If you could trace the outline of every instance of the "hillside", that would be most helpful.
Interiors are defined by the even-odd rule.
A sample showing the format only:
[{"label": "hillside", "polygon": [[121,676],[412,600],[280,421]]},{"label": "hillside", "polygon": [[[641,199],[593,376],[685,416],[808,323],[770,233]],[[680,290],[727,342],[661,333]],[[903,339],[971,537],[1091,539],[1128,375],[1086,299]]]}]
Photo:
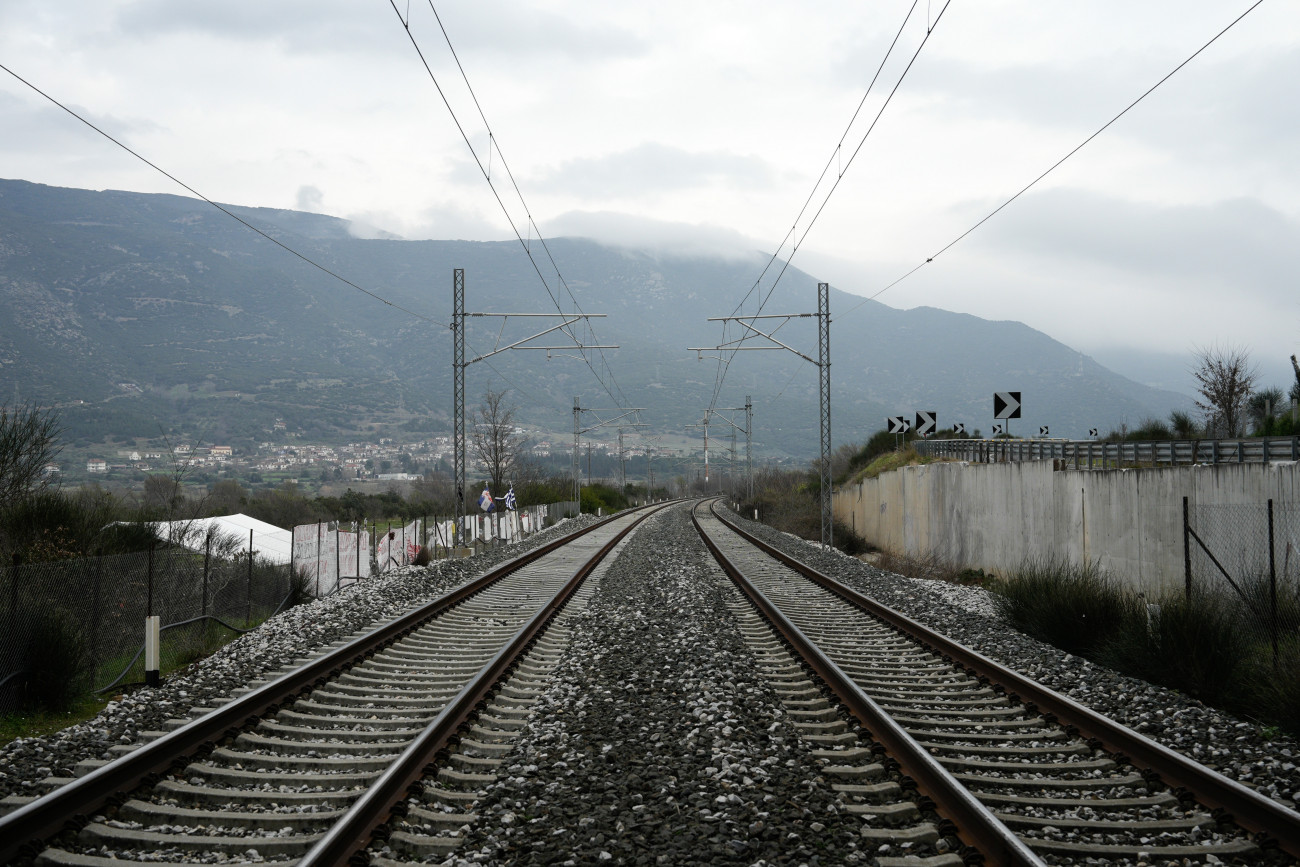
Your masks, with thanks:
[{"label": "hillside", "polygon": [[[175,196],[64,189],[0,180],[0,381],[6,401],[30,399],[59,406],[71,435],[85,443],[110,436],[204,433],[221,442],[258,441],[278,418],[308,438],[339,439],[377,434],[419,437],[450,429],[452,269],[466,268],[468,310],[482,312],[555,312],[533,266],[516,242],[364,240],[350,236],[343,220],[291,211],[231,208],[295,250],[397,306],[386,305],[312,267],[202,202]],[[1189,406],[1186,397],[1127,381],[1048,336],[1015,322],[995,322],[929,308],[901,311],[872,301],[848,314],[861,298],[832,289],[833,418],[836,442],[864,439],[893,414],[935,409],[944,427],[957,420],[989,432],[994,390],[1022,390],[1026,414],[1012,432],[1029,434],[1048,423],[1054,436],[1076,436]],[[728,315],[765,262],[758,252],[748,259],[657,256],[576,239],[555,239],[548,248],[563,271],[567,290],[543,267],[552,293],[571,311],[570,290],[586,312],[608,315],[593,321],[600,341],[622,347],[605,353],[625,405],[643,407],[654,432],[683,435],[683,425],[698,421],[713,389],[717,364],[686,350],[721,341],[721,328],[707,318]],[[745,352],[730,367],[719,405],[737,406],[753,395],[757,454],[806,456],[816,451],[817,370],[788,352]],[[574,395],[587,407],[615,405],[585,364],[562,353],[514,352],[470,366],[467,389],[473,400],[487,388],[511,387],[523,421],[559,435],[571,430]],[[802,313],[815,310],[816,278],[792,267],[765,312]],[[793,321],[779,332],[787,343],[815,357],[816,326],[808,319]],[[483,354],[497,339],[498,319],[473,319],[468,338],[472,355]],[[512,320],[503,341],[540,330],[536,320]]]}]

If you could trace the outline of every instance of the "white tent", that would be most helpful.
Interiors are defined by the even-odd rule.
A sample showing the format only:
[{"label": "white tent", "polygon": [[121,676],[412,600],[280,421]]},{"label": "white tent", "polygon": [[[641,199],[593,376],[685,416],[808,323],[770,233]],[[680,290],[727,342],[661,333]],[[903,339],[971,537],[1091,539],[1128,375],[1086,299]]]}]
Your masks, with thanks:
[{"label": "white tent", "polygon": [[168,522],[157,522],[149,524],[156,536],[162,541],[202,552],[210,529],[218,536],[233,540],[235,550],[244,554],[248,551],[251,531],[253,547],[256,555],[274,564],[285,565],[291,563],[292,535],[289,531],[242,514],[233,515]]}]

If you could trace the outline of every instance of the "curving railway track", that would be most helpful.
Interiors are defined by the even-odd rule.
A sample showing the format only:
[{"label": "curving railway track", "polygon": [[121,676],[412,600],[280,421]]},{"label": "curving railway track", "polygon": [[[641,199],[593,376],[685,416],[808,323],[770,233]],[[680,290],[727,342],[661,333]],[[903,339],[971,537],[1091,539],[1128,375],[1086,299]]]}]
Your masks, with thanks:
[{"label": "curving railway track", "polygon": [[389,622],[360,632],[203,708],[106,761],[82,763],[86,772],[0,817],[0,862],[105,866],[131,862],[410,865],[416,863],[873,864],[879,867],[956,867],[979,864],[1291,864],[1300,852],[1300,816],[946,639],[790,558],[701,505],[651,508],[610,518],[517,558]]}]

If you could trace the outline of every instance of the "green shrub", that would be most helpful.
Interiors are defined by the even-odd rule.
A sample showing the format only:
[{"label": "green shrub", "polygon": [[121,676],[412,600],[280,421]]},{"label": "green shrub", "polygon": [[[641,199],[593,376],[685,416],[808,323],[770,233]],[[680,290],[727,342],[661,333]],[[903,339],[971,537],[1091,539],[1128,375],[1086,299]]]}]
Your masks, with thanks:
[{"label": "green shrub", "polygon": [[1026,562],[1011,578],[996,583],[994,602],[1001,615],[1011,624],[1025,633],[1076,655],[1092,657],[1114,636],[1138,628],[1145,629],[1145,611],[1140,600],[1125,591],[1111,578],[1103,574],[1094,566],[1080,567],[1058,559]]},{"label": "green shrub", "polygon": [[1189,597],[1180,591],[1163,595],[1158,605],[1152,606],[1149,620],[1129,632],[1112,634],[1097,656],[1098,661],[1124,672],[1172,688],[1210,704],[1239,712],[1246,709],[1247,685],[1246,669],[1252,653],[1252,640],[1248,629],[1243,628],[1242,612],[1218,595],[1202,591],[1195,592]]},{"label": "green shrub", "polygon": [[1278,658],[1275,665],[1270,650],[1266,653],[1255,653],[1250,666],[1250,680],[1252,687],[1250,699],[1260,718],[1271,722],[1295,736],[1300,736],[1300,636],[1293,633],[1280,642]]},{"label": "green shrub", "polygon": [[70,614],[57,609],[48,609],[35,614],[31,620],[28,655],[26,690],[26,703],[30,708],[51,711],[66,711],[87,692],[87,643],[78,623]]}]

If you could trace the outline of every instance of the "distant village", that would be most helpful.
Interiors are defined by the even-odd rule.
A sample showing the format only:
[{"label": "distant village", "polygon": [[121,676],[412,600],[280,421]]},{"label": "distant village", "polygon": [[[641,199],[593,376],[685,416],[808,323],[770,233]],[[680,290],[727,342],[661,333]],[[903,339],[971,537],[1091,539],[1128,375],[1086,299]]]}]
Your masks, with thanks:
[{"label": "distant village", "polygon": [[[86,478],[128,481],[150,474],[174,472],[178,468],[210,474],[256,481],[294,478],[338,482],[364,479],[382,481],[413,481],[434,470],[449,471],[454,457],[452,436],[448,435],[406,443],[386,437],[373,442],[352,442],[340,446],[294,441],[298,434],[286,431],[284,422],[276,421],[275,432],[287,435],[290,441],[263,441],[249,452],[218,443],[207,445],[179,442],[167,449],[151,448],[118,449],[114,454],[92,454],[85,459],[84,470]],[[529,438],[528,453],[544,465],[551,464],[554,448],[552,439],[538,439],[538,431],[518,431]],[[594,441],[583,441],[584,453],[589,447],[594,455],[618,459],[618,446]],[[67,461],[47,466],[46,473],[63,475],[71,482],[81,475],[79,467]],[[481,470],[471,444],[466,460],[471,473]],[[625,447],[624,455],[627,460],[645,456],[644,448]],[[556,455],[567,462],[570,449],[561,445]]]}]

